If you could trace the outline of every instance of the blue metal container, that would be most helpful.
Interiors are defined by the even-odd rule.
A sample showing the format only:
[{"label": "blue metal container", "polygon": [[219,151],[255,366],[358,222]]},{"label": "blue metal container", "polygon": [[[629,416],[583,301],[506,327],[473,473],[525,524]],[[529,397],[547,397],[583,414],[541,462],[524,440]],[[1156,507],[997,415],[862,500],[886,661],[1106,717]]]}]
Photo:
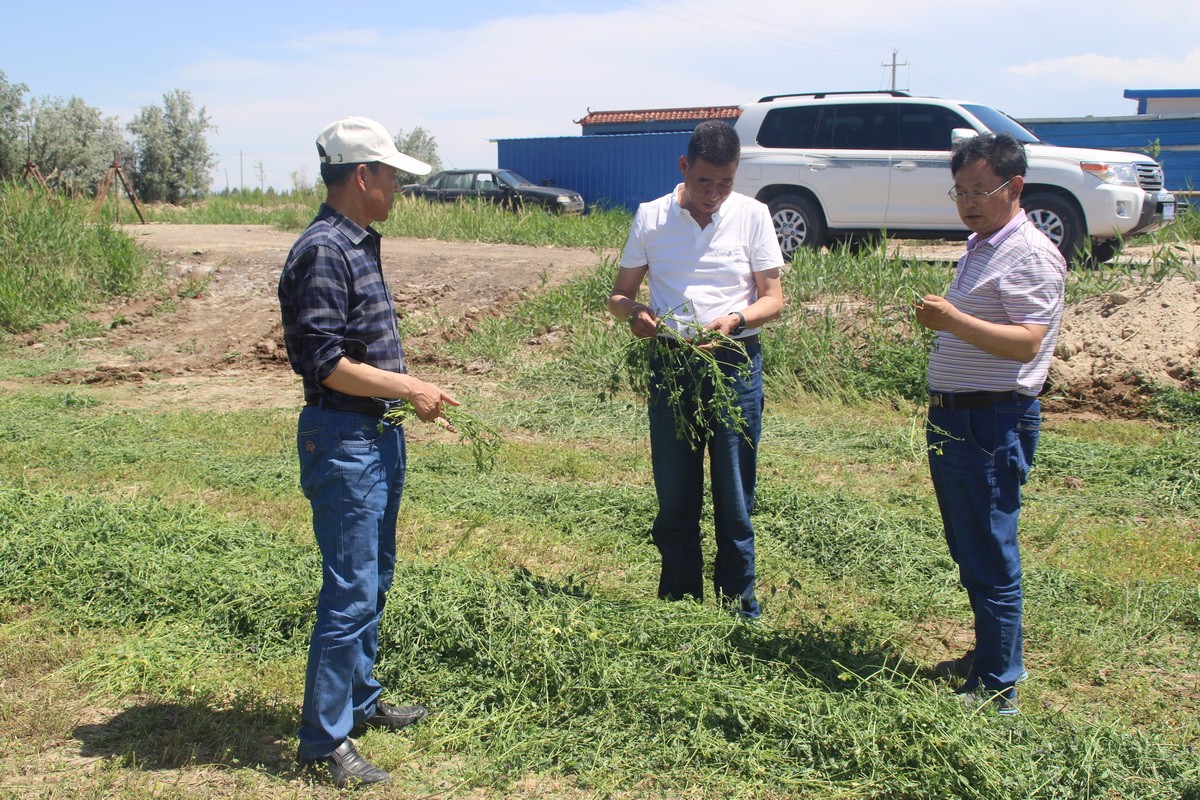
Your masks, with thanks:
[{"label": "blue metal container", "polygon": [[622,207],[632,211],[641,203],[669,193],[681,180],[678,164],[679,157],[685,154],[691,131],[617,135],[505,139],[497,140],[499,167],[513,170],[535,183],[572,189],[582,194],[589,206]]},{"label": "blue metal container", "polygon": [[1164,169],[1167,189],[1171,191],[1187,191],[1200,190],[1200,115],[1140,115],[1136,116],[1038,119],[1019,120],[1022,124],[1047,142],[1058,145],[1147,153],[1154,156]]}]

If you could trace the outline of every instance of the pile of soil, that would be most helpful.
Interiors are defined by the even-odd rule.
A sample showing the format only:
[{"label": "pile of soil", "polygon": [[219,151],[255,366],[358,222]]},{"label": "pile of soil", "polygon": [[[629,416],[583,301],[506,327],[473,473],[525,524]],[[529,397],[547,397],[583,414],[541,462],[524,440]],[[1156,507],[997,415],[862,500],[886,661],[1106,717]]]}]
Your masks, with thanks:
[{"label": "pile of soil", "polygon": [[1141,412],[1149,389],[1158,386],[1197,390],[1200,376],[1200,283],[1172,278],[1162,282],[1131,288],[1086,300],[1066,309],[1051,371],[1052,398],[1047,404],[1092,410],[1111,416],[1127,416]]}]

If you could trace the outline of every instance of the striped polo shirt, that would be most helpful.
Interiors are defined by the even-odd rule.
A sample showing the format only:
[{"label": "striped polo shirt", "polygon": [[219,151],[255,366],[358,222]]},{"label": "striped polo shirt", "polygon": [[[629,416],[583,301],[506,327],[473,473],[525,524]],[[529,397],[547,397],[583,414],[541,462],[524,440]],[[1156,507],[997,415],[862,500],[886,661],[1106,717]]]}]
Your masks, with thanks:
[{"label": "striped polo shirt", "polygon": [[945,296],[952,305],[972,317],[999,324],[1035,324],[1048,326],[1037,355],[1029,364],[995,356],[945,331],[938,331],[928,363],[928,387],[933,392],[1014,391],[1035,397],[1042,391],[1053,356],[1064,306],[1065,260],[1051,242],[1027,218],[1023,209],[993,236],[982,239],[975,233],[968,240],[966,253],[958,263],[954,279]]}]

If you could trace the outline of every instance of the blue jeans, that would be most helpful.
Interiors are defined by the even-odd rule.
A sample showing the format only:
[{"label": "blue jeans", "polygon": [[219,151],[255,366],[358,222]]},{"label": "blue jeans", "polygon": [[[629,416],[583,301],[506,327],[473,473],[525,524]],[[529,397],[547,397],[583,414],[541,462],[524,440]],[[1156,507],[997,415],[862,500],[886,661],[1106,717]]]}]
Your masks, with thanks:
[{"label": "blue jeans", "polygon": [[[746,423],[744,432],[735,431],[726,420],[711,420],[712,434],[696,441],[677,437],[675,413],[696,419],[697,410],[685,392],[681,409],[674,410],[661,386],[662,363],[652,358],[649,417],[653,472],[659,508],[651,533],[662,559],[658,596],[665,599],[703,598],[703,564],[700,523],[704,493],[704,461],[706,448],[710,458],[716,550],[713,578],[715,592],[722,601],[737,604],[738,611],[748,617],[759,617],[760,611],[755,595],[755,557],[754,532],[751,519],[754,503],[757,452],[764,403],[760,345],[748,345],[749,371],[743,375],[738,366],[746,364],[746,357],[730,349],[718,351],[723,373],[733,377],[738,404]],[[684,374],[686,387],[696,384],[696,376]],[[700,386],[706,397],[711,395],[712,386]],[[672,357],[680,357],[684,351],[673,351]]]},{"label": "blue jeans", "polygon": [[930,470],[950,553],[959,568],[960,580],[967,592],[974,615],[976,646],[972,670],[966,685],[972,690],[980,684],[996,692],[1014,686],[1024,669],[1022,651],[1022,573],[1017,534],[1022,488],[1032,466],[1040,429],[1040,401],[1031,397],[977,409],[949,409],[930,407],[927,428]]},{"label": "blue jeans", "polygon": [[322,586],[317,600],[316,621],[310,644],[299,738],[299,757],[313,759],[328,755],[348,736],[352,728],[373,713],[382,688],[372,675],[378,647],[378,627],[394,572],[396,522],[404,482],[406,453],[402,428],[385,424],[370,416],[309,406],[300,413],[297,434],[301,486],[312,507],[315,537],[322,556]]}]

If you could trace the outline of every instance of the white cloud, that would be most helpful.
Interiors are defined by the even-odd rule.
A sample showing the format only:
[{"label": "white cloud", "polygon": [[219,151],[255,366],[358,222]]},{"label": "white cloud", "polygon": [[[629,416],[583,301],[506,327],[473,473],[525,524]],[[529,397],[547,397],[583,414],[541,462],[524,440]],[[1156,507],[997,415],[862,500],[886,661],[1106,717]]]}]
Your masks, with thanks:
[{"label": "white cloud", "polygon": [[1094,53],[1041,60],[1010,67],[1009,72],[1020,77],[1045,79],[1057,86],[1070,86],[1082,83],[1103,84],[1126,88],[1194,88],[1200,80],[1200,48],[1195,48],[1180,60],[1161,55],[1134,57],[1103,55]]},{"label": "white cloud", "polygon": [[[1037,0],[1011,0],[1004,13],[1014,19],[1037,13],[1043,24],[1020,29],[1018,36],[966,34],[995,24],[997,4],[951,5],[941,0],[915,0],[902,6],[882,0],[855,0],[799,7],[791,0],[747,0],[738,6],[716,0],[662,4],[649,0],[629,1],[603,13],[530,14],[428,30],[381,28],[280,33],[273,41],[268,35],[251,55],[214,54],[177,72],[220,130],[209,142],[221,156],[218,185],[224,185],[223,171],[262,160],[269,184],[288,189],[292,172],[316,173],[314,137],[327,122],[349,114],[373,116],[393,132],[419,125],[435,136],[444,162],[458,166],[494,166],[497,146],[490,139],[579,135],[578,120],[591,110],[738,104],[778,92],[886,88],[889,75],[883,64],[898,48],[901,89],[986,102],[1023,117],[1133,113],[1121,90],[1200,84],[1200,48],[1173,27],[1156,31],[1158,55],[1127,56],[1128,47],[1113,39],[1114,52],[1041,59],[1040,54],[1091,51],[1100,40],[1065,5],[1048,7]],[[1094,0],[1108,10],[1091,16],[1119,18],[1116,0]],[[1196,15],[1186,3],[1175,9],[1183,18]]]}]

